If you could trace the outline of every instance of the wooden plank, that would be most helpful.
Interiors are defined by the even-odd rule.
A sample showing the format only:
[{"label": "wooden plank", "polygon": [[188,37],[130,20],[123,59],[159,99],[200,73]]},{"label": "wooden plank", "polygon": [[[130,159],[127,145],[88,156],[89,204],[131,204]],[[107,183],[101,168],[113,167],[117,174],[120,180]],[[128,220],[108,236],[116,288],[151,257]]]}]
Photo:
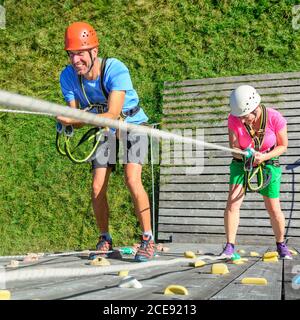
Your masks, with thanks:
[{"label": "wooden plank", "polygon": [[[196,99],[219,98],[229,98],[230,94],[232,90],[222,90],[224,91],[214,92],[215,91],[209,92],[202,92],[188,93],[179,95],[164,95],[163,97],[163,101],[178,101]],[[262,101],[264,101],[264,95],[271,95],[278,96],[282,94],[296,93],[300,94],[300,86],[287,86],[289,87],[271,88],[260,88],[259,93],[262,97]],[[278,98],[278,101],[280,101],[280,98]]]},{"label": "wooden plank", "polygon": [[300,253],[299,249],[295,248],[293,248],[289,243],[289,248],[292,249],[296,250],[299,254],[297,256],[293,256],[293,260],[285,260],[283,265],[284,271],[283,275],[284,279],[284,285],[283,292],[284,294],[283,299],[286,300],[300,300],[300,287],[292,284],[292,281],[295,276],[300,274]]},{"label": "wooden plank", "polygon": [[[232,161],[232,155],[229,153],[224,156],[220,153],[219,153],[218,157],[212,157],[208,155],[210,153],[193,150],[184,150],[180,151],[174,150],[176,151],[171,151],[168,155],[166,151],[165,151],[161,158],[161,166],[168,165],[180,165],[178,164],[185,165],[192,165],[197,163],[201,160],[203,165],[228,166],[229,166]],[[300,163],[300,155],[290,155],[287,153],[280,157],[280,165],[287,165]]]},{"label": "wooden plank", "polygon": [[[208,113],[206,114],[186,116],[178,116],[174,117],[170,116],[162,119],[163,130],[182,129],[198,129],[205,128],[206,123],[211,124],[206,126],[210,127],[212,126],[219,127],[218,123],[227,124],[227,120],[228,114],[212,114]],[[300,123],[298,118],[297,115],[284,115],[289,124],[291,120],[296,123]],[[184,126],[180,125],[184,124]]]},{"label": "wooden plank", "polygon": [[[161,157],[162,159],[183,157],[184,156],[183,151],[186,153],[186,157],[189,157],[191,153],[194,156],[201,157],[202,159],[203,155],[205,159],[209,158],[211,160],[219,158],[228,159],[232,159],[232,154],[229,152],[224,153],[224,151],[220,150],[206,149],[205,148],[203,153],[202,150],[188,149],[186,144],[183,146],[182,150],[177,150],[177,147],[172,149],[166,146],[168,145],[163,145],[161,149],[162,153]],[[295,147],[288,147],[288,148],[287,152],[280,157],[280,159],[287,157],[298,156],[300,160],[300,152],[299,148]]]},{"label": "wooden plank", "polygon": [[[204,234],[181,233],[158,232],[158,241],[165,241],[175,243],[192,243],[209,244],[213,243],[213,244],[217,243],[224,244],[226,240],[225,234],[208,234],[210,235]],[[248,235],[238,236],[236,244],[239,245],[244,245],[261,246],[262,244],[267,245],[274,245],[274,238],[271,236],[258,235],[260,236],[253,235],[249,236]],[[252,251],[256,251],[256,247],[252,247]],[[295,237],[290,240],[295,242]],[[300,244],[300,239],[299,242]]]},{"label": "wooden plank", "polygon": [[[213,120],[216,118],[226,120],[228,117],[229,109],[226,111],[222,111],[216,110],[213,114],[213,112],[208,113],[202,112],[195,112],[188,114],[175,113],[173,114],[168,114],[163,117],[162,120],[164,123],[168,123],[180,121],[183,122],[187,121],[208,120]],[[287,109],[283,110],[280,110],[284,117],[288,118],[291,117],[297,117],[299,114],[299,109]]]},{"label": "wooden plank", "polygon": [[287,73],[279,73],[263,74],[235,76],[221,77],[211,78],[207,78],[192,80],[187,80],[172,82],[166,81],[164,84],[165,87],[185,86],[192,85],[198,85],[203,84],[203,85],[219,83],[226,83],[243,81],[244,82],[266,80],[271,80],[292,79],[296,79],[300,77],[300,73],[298,72],[289,72]]},{"label": "wooden plank", "polygon": [[[228,192],[229,190],[229,185],[227,184],[191,184],[187,182],[183,184],[175,184],[177,183],[169,184],[162,184],[160,187],[160,192]],[[281,188],[282,192],[300,192],[300,180],[299,183],[291,184],[281,184]]]},{"label": "wooden plank", "polygon": [[[224,143],[229,147],[229,141],[228,137],[227,132],[223,132],[223,134],[207,135],[203,131],[203,136],[198,138],[199,140],[211,143],[215,143],[221,145]],[[171,150],[175,148],[175,146],[181,150],[195,150],[196,148],[194,144],[188,143],[179,142],[170,140],[168,143],[165,139],[163,144],[162,142],[162,150],[164,151],[169,149]],[[201,133],[198,129],[198,132],[197,132],[193,130],[179,130],[181,131],[174,130],[174,133],[176,133],[183,137],[189,137],[187,138],[193,137],[195,138],[196,136],[201,134]],[[293,142],[291,146],[296,143],[297,140],[299,140],[299,133],[295,132],[290,132],[288,136],[289,142]],[[199,148],[198,146],[198,150],[202,150]]]},{"label": "wooden plank", "polygon": [[[222,119],[219,119],[219,117],[215,117],[215,119],[211,120],[212,119],[207,120],[203,119],[201,121],[190,119],[189,118],[189,122],[182,122],[166,123],[162,123],[162,128],[163,130],[172,129],[180,129],[189,128],[187,129],[194,128],[211,128],[226,127],[227,125],[227,118],[226,120]],[[288,127],[291,124],[299,124],[299,120],[298,117],[289,117],[291,118],[287,118],[288,123]]]},{"label": "wooden plank", "polygon": [[[173,115],[194,114],[202,114],[211,112],[212,113],[220,112],[225,113],[226,111],[227,115],[230,111],[230,108],[228,104],[229,103],[226,104],[217,106],[209,107],[205,106],[201,107],[196,106],[190,107],[182,107],[182,106],[175,108],[164,108],[163,110],[163,114],[166,119],[169,115],[175,116]],[[276,105],[268,103],[263,104],[267,107],[271,107],[284,114],[286,110],[293,109],[297,109],[299,106],[299,101],[294,101],[290,102],[282,102],[276,103]]]},{"label": "wooden plank", "polygon": [[[159,199],[159,208],[168,208],[173,209],[171,208],[184,209],[194,209],[196,208],[205,210],[209,210],[213,209],[215,210],[219,209],[224,210],[226,206],[226,201],[222,201],[218,202],[214,201],[185,201],[165,200]],[[281,206],[282,210],[291,210],[293,207],[293,210],[300,210],[300,202],[295,202],[291,203],[291,201],[281,201]],[[249,210],[253,210],[253,201],[251,200],[246,196],[244,202],[243,200],[242,209]],[[265,205],[261,196],[261,199],[258,198],[255,203],[255,209],[265,209]]]},{"label": "wooden plank", "polygon": [[[215,174],[187,175],[165,175],[161,174],[160,179],[160,183],[161,185],[169,183],[183,183],[187,182],[194,183],[229,183],[229,174]],[[300,177],[299,173],[290,171],[291,172],[282,174],[281,181],[283,183],[294,183],[295,181],[299,181]]]},{"label": "wooden plank", "polygon": [[[189,176],[207,174],[205,175],[214,174],[229,174],[229,166],[209,166],[207,165],[203,166],[202,162],[195,163],[199,166],[186,166],[188,165],[180,166],[165,166],[161,165],[160,174],[165,175],[185,175]],[[293,169],[295,173],[299,173],[300,172],[300,168],[299,163],[296,163],[295,166],[291,165],[287,166],[282,166],[282,173],[285,174],[290,174],[292,169]]]},{"label": "wooden plank", "polygon": [[[226,287],[222,290],[212,297],[212,300],[232,300],[236,299],[241,300],[281,300],[282,272],[282,261],[275,263],[267,263],[259,261],[252,265],[244,272]],[[264,286],[252,285],[242,285],[241,280],[246,277],[254,277],[258,278],[262,277],[267,279],[268,285]]]},{"label": "wooden plank", "polygon": [[[240,82],[228,83],[217,83],[202,85],[184,86],[172,88],[168,88],[163,91],[163,95],[170,95],[184,93],[203,92],[207,92],[211,91],[215,92],[227,90],[233,90],[239,86],[243,85],[246,83],[243,81]],[[264,88],[280,88],[292,86],[300,86],[300,79],[299,78],[295,79],[280,79],[272,80],[264,81],[266,80],[257,81],[253,81],[247,82],[247,84],[256,88],[260,92]]]},{"label": "wooden plank", "polygon": [[[159,224],[188,225],[216,226],[224,225],[224,220],[222,216],[222,218],[214,217],[203,217],[183,216],[177,217],[179,216],[167,216],[159,215]],[[270,221],[269,217],[261,218],[257,218],[253,217],[249,214],[247,218],[240,216],[240,226],[244,227],[248,226],[249,227],[266,227],[271,228]],[[291,219],[289,227],[292,228],[298,228],[300,233],[300,215],[298,216],[299,219]],[[286,227],[288,224],[288,220],[286,220]]]},{"label": "wooden plank", "polygon": [[[207,234],[214,233],[224,234],[224,225],[218,226],[212,226],[208,225],[204,226],[196,225],[183,225],[163,224],[159,224],[158,229],[159,232],[163,232],[186,233],[203,233]],[[240,226],[238,230],[238,235],[267,235],[271,236],[274,235],[272,228],[262,227],[253,227],[249,228],[249,227]],[[300,237],[300,228],[289,228],[289,236]]]},{"label": "wooden plank", "polygon": [[[195,217],[218,217],[223,218],[224,214],[224,210],[220,209],[212,210],[208,210],[196,208],[186,208],[183,210],[180,208],[170,208],[160,207],[159,222],[161,221],[160,218],[169,216],[176,217],[183,217],[181,216],[190,217],[188,216]],[[266,209],[259,209],[253,208],[252,210],[248,210],[243,208],[240,211],[240,217],[245,218],[250,216],[253,218],[269,218],[268,214]],[[300,210],[293,210],[292,215],[292,219],[300,219]],[[290,209],[282,210],[284,214],[286,219],[290,217]]]},{"label": "wooden plank", "polygon": [[[214,106],[227,105],[228,107],[229,101],[228,97],[214,97],[216,98],[202,99],[182,101],[172,101],[164,102],[163,105],[163,109],[170,108],[194,107],[207,107]],[[299,93],[287,93],[289,94],[273,95],[264,95],[263,98],[263,102],[264,104],[272,106],[276,108],[277,104],[283,102],[281,103],[288,102],[293,102],[291,101],[299,102]]]},{"label": "wooden plank", "polygon": [[[201,201],[205,200],[216,201],[227,201],[228,195],[227,193],[223,192],[217,192],[213,193],[201,192],[193,193],[195,192],[160,192],[160,200],[172,200],[181,201],[179,200],[188,201]],[[257,200],[262,198],[261,194],[255,193],[247,193],[247,200],[250,201],[257,201]],[[281,192],[280,200],[283,202],[284,201],[291,201],[292,197],[292,194],[290,193]],[[297,202],[300,202],[300,193],[296,193],[295,192],[294,197]]]}]

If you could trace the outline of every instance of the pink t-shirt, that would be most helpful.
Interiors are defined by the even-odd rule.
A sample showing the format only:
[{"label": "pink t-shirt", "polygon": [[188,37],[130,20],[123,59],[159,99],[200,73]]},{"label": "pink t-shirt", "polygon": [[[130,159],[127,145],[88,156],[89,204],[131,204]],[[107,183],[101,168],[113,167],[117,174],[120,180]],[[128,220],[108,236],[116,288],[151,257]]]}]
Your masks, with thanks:
[{"label": "pink t-shirt", "polygon": [[[259,151],[263,152],[267,150],[276,144],[276,134],[282,129],[286,126],[287,121],[281,114],[281,113],[271,108],[267,108],[267,122],[263,144]],[[242,149],[246,149],[251,143],[251,147],[254,148],[254,144],[251,138],[244,125],[241,121],[239,117],[234,116],[230,114],[228,118],[228,128],[233,131],[238,138],[239,144]]]}]

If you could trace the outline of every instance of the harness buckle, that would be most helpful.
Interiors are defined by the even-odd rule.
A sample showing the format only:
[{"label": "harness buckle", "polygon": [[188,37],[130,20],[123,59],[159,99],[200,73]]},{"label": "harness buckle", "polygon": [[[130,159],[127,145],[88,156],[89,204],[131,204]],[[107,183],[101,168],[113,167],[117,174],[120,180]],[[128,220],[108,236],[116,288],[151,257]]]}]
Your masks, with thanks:
[{"label": "harness buckle", "polygon": [[64,132],[65,130],[65,135],[70,138],[71,137],[75,134],[74,133],[73,126],[72,125],[68,125],[67,127],[66,125]]},{"label": "harness buckle", "polygon": [[57,122],[56,125],[56,130],[58,134],[62,134],[62,132],[63,132],[65,128],[63,124],[59,122]]}]

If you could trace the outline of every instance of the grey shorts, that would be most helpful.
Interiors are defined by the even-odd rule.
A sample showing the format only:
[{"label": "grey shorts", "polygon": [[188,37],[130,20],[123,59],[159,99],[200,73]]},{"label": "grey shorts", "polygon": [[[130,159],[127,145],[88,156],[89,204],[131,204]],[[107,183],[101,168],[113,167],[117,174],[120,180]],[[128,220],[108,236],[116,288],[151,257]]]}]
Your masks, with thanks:
[{"label": "grey shorts", "polygon": [[90,160],[92,164],[92,169],[101,168],[106,168],[110,167],[114,168],[117,162],[124,164],[131,163],[144,164],[148,162],[148,138],[147,134],[139,133],[133,131],[127,132],[120,132],[120,137],[118,140],[116,137],[116,133],[109,130],[101,137],[101,141],[93,156],[92,156]]}]

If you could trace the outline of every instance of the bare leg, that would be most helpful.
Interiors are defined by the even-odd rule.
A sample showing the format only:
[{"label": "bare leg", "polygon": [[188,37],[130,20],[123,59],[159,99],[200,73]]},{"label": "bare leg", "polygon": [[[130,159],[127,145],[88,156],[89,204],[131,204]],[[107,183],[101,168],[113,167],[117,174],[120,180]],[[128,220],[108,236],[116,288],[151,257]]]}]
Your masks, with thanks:
[{"label": "bare leg", "polygon": [[275,235],[276,242],[283,242],[284,240],[285,222],[285,218],[283,213],[281,210],[280,202],[279,198],[269,198],[265,196],[264,197],[265,206],[269,214],[273,231]]},{"label": "bare leg", "polygon": [[229,193],[228,197],[227,204],[224,214],[224,223],[227,241],[228,242],[233,244],[235,243],[239,222],[239,214],[240,208],[244,198],[244,194],[243,187],[242,185],[229,185]]},{"label": "bare leg", "polygon": [[93,208],[96,219],[97,225],[101,233],[105,233],[108,232],[109,226],[109,208],[106,195],[109,177],[111,172],[111,168],[98,168],[93,171],[92,194],[92,200]]},{"label": "bare leg", "polygon": [[137,216],[141,226],[142,232],[148,232],[152,230],[151,225],[151,220],[150,205],[148,196],[143,186],[141,177],[142,171],[142,165],[134,163],[129,163],[124,166],[125,174],[125,181],[128,188],[131,194],[132,199],[134,204],[135,212]]}]

